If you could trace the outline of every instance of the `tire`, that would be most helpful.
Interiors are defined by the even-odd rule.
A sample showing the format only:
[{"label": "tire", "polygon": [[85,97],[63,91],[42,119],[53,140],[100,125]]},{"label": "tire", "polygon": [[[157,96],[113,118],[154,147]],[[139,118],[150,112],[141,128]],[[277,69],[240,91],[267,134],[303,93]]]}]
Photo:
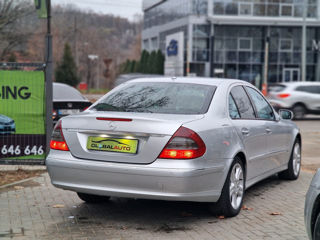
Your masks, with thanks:
[{"label": "tire", "polygon": [[313,236],[313,240],[315,240],[320,239],[320,214],[318,214],[314,227]]},{"label": "tire", "polygon": [[301,144],[299,140],[297,139],[296,139],[294,144],[292,150],[289,162],[288,163],[288,169],[278,174],[279,178],[287,180],[295,180],[299,178],[301,167]]},{"label": "tire", "polygon": [[[225,182],[222,190],[220,198],[217,203],[210,205],[210,209],[212,213],[225,216],[223,217],[233,217],[239,214],[242,206],[245,189],[245,172],[243,164],[240,158],[236,157],[233,162],[231,166]],[[238,185],[234,189],[234,195],[230,194],[231,187],[232,183]],[[241,169],[238,179],[234,177],[239,169]],[[234,199],[234,201],[231,200]]]},{"label": "tire", "polygon": [[92,204],[96,203],[100,203],[108,201],[111,198],[107,196],[102,196],[89,194],[81,193],[77,192],[77,194],[79,198],[87,203],[92,203]]},{"label": "tire", "polygon": [[303,119],[306,113],[306,109],[302,104],[299,104],[295,105],[292,109],[293,114],[294,112],[294,119],[299,120]]}]

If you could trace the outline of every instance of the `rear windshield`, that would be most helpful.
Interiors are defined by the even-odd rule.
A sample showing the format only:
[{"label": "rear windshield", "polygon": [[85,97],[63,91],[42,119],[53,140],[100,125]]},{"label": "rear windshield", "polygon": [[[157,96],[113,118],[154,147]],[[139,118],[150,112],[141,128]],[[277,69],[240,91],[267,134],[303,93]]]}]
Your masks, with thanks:
[{"label": "rear windshield", "polygon": [[273,85],[269,85],[268,87],[268,91],[271,92],[279,92],[283,91],[286,87],[286,85],[279,84],[275,84]]},{"label": "rear windshield", "polygon": [[203,114],[207,112],[214,93],[216,88],[215,86],[202,85],[198,84],[172,83],[169,83],[131,83],[121,88],[115,90],[112,94],[108,95],[91,108],[91,110],[102,111],[125,112],[163,113],[166,114]]}]

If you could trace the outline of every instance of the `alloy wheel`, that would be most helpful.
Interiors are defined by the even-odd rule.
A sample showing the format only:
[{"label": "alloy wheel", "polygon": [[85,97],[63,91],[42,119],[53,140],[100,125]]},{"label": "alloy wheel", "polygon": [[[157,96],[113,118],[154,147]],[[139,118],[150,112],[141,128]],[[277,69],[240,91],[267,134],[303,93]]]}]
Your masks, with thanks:
[{"label": "alloy wheel", "polygon": [[235,209],[238,209],[240,206],[244,193],[244,182],[243,171],[242,166],[238,163],[236,163],[233,167],[230,175],[230,179],[229,194],[231,206]]},{"label": "alloy wheel", "polygon": [[292,161],[294,173],[297,176],[299,174],[301,165],[301,151],[300,144],[298,143],[296,143],[294,147],[293,154],[292,159],[293,157]]}]

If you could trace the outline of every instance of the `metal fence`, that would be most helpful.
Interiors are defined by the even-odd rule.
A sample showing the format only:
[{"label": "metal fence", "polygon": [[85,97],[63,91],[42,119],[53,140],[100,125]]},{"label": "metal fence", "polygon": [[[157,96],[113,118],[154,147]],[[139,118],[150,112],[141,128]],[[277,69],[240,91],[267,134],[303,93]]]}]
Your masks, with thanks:
[{"label": "metal fence", "polygon": [[48,122],[46,109],[47,103],[46,92],[45,69],[45,64],[41,63],[0,63],[0,164],[26,164],[30,165],[37,164],[44,164],[47,151],[47,138],[48,132],[46,127]]}]

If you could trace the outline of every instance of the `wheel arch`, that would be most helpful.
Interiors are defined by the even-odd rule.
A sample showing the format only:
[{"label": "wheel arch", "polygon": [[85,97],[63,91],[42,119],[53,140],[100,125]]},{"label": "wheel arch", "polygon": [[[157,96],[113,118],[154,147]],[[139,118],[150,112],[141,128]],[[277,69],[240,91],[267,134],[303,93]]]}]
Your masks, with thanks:
[{"label": "wheel arch", "polygon": [[308,108],[306,104],[302,102],[297,102],[293,104],[291,109],[292,109],[296,106],[300,105],[304,107],[307,112],[308,110]]},{"label": "wheel arch", "polygon": [[245,153],[241,151],[239,151],[236,155],[235,153],[234,159],[237,157],[240,159],[243,164],[244,169],[245,173],[245,179],[247,179],[247,161]]},{"label": "wheel arch", "polygon": [[316,220],[317,218],[320,213],[320,196],[319,194],[314,202],[312,211],[310,224],[311,232],[312,234],[314,231]]}]

